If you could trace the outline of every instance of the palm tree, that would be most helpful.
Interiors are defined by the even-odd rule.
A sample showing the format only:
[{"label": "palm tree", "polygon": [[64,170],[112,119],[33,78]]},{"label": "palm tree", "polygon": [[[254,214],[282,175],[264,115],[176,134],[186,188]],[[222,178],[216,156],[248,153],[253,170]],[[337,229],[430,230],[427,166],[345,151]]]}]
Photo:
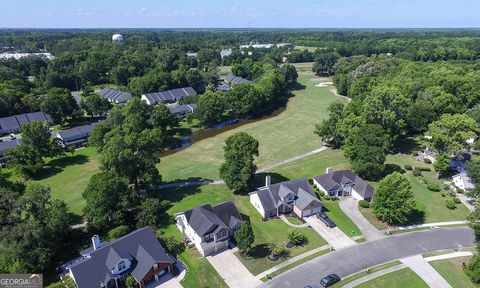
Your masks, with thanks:
[{"label": "palm tree", "polygon": [[275,251],[277,247],[277,244],[275,242],[271,242],[269,243],[268,244],[268,249],[269,249],[271,253],[270,258],[272,258],[272,260],[275,256]]},{"label": "palm tree", "polygon": [[288,239],[288,240],[287,246],[296,245],[294,246],[300,245],[302,240],[302,236],[298,230],[294,229],[292,230],[290,230],[287,237]]}]

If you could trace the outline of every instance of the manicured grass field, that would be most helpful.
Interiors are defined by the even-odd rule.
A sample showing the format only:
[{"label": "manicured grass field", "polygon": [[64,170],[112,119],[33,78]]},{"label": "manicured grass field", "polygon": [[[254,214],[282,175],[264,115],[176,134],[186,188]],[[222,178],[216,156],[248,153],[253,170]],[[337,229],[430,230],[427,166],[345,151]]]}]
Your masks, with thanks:
[{"label": "manicured grass field", "polygon": [[386,263],[369,268],[369,273],[365,271],[360,272],[349,277],[343,279],[332,286],[332,288],[336,288],[343,287],[344,285],[349,283],[355,280],[363,277],[369,274],[386,269],[400,264],[402,263],[399,261],[393,261],[391,262]]},{"label": "manicured grass field", "polygon": [[177,153],[164,157],[158,168],[165,181],[171,181],[177,179],[197,178],[198,177],[215,180],[219,179],[218,170],[223,158],[223,147],[226,138],[237,132],[245,132],[250,134],[258,140],[260,144],[257,165],[260,168],[268,164],[274,163],[321,147],[322,143],[321,139],[313,133],[315,125],[328,115],[327,110],[327,105],[337,99],[343,100],[335,96],[327,89],[314,86],[324,80],[307,73],[301,73],[298,81],[303,87],[293,92],[295,96],[290,98],[285,111],[276,116],[259,121],[246,124],[234,129],[195,143],[190,147]]},{"label": "manicured grass field", "polygon": [[[71,211],[76,214],[81,215],[85,202],[81,194],[82,194],[90,179],[90,177],[99,171],[99,155],[93,147],[88,147],[74,151],[75,154],[67,153],[65,157],[46,161],[47,164],[42,173],[35,179],[26,181],[28,182],[36,181],[51,188],[51,194],[52,198],[63,200],[67,203]],[[9,175],[10,180],[20,180],[20,177],[11,169],[2,169],[2,173]]]},{"label": "manicured grass field", "polygon": [[453,258],[449,259],[430,262],[430,265],[434,267],[445,279],[453,288],[473,288],[480,287],[480,285],[476,285],[467,277],[463,271],[463,263],[468,264],[470,257],[459,257],[457,258]]},{"label": "manicured grass field", "polygon": [[376,288],[380,287],[411,288],[428,288],[429,286],[416,274],[412,270],[408,268],[402,269],[373,279],[357,286],[357,288]]}]

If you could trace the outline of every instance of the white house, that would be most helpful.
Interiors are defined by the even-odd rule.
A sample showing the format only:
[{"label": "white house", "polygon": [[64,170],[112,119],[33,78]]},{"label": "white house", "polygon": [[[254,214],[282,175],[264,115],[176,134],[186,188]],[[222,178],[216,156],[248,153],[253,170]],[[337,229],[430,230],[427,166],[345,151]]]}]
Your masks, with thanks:
[{"label": "white house", "polygon": [[466,191],[474,188],[475,186],[470,177],[469,178],[466,172],[462,172],[458,174],[457,174],[452,177],[453,183],[453,184],[456,188],[461,189],[464,191]]},{"label": "white house", "polygon": [[208,205],[203,205],[181,213],[176,214],[176,222],[177,228],[185,235],[187,242],[192,242],[200,253],[204,256],[212,254],[225,249],[228,249],[231,237],[233,237],[236,230],[239,229],[243,221],[232,201],[227,201],[214,206]]}]

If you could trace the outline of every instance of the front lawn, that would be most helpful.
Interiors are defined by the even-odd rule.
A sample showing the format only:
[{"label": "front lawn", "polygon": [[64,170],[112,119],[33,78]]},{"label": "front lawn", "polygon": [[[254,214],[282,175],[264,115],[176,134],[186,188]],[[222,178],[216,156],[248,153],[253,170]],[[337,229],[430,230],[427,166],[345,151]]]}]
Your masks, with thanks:
[{"label": "front lawn", "polygon": [[358,228],[347,215],[345,215],[339,206],[339,201],[325,201],[321,201],[328,210],[327,214],[334,222],[347,236],[352,237],[362,235],[361,231]]},{"label": "front lawn", "polygon": [[480,285],[475,285],[466,275],[463,271],[463,263],[468,264],[470,257],[457,257],[459,258],[454,258],[436,261],[430,262],[430,265],[435,268],[440,275],[454,288],[473,288],[480,287]]},{"label": "front lawn", "polygon": [[[261,218],[259,212],[251,205],[247,196],[235,196],[235,204],[241,213],[250,219],[255,237],[254,247],[248,256],[244,257],[238,254],[236,255],[241,261],[254,276],[266,270],[277,265],[290,258],[301,254],[320,246],[327,245],[326,241],[312,229],[310,227],[297,229],[309,240],[304,246],[295,247],[287,251],[284,246],[288,240],[287,237],[288,233],[292,228],[279,219],[271,219],[265,222]],[[267,261],[266,256],[270,254],[266,245],[271,242],[277,243],[277,251],[281,251],[282,257],[277,262],[271,262]]]},{"label": "front lawn", "polygon": [[401,264],[401,262],[397,260],[398,261],[394,261],[386,263],[369,268],[369,272],[363,271],[343,279],[339,282],[335,283],[332,287],[333,288],[337,288],[342,287],[347,284],[368,275],[373,273],[379,271]]},{"label": "front lawn", "polygon": [[393,272],[387,274],[373,279],[356,286],[358,288],[373,288],[384,287],[407,288],[413,288],[411,287],[420,288],[427,288],[429,287],[418,275],[408,268],[406,268]]}]

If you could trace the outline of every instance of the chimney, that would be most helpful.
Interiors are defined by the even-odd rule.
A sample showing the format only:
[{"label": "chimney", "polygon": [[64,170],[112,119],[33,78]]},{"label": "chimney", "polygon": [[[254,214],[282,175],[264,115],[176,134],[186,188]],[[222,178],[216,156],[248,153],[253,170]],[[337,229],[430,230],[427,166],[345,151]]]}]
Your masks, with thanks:
[{"label": "chimney", "polygon": [[100,239],[98,235],[94,235],[91,239],[92,239],[93,249],[96,250],[99,248],[100,248],[101,244]]},{"label": "chimney", "polygon": [[326,174],[332,173],[333,171],[333,167],[328,167],[326,170]]},{"label": "chimney", "polygon": [[271,185],[271,176],[269,175],[268,174],[265,178],[265,186],[267,186]]}]

